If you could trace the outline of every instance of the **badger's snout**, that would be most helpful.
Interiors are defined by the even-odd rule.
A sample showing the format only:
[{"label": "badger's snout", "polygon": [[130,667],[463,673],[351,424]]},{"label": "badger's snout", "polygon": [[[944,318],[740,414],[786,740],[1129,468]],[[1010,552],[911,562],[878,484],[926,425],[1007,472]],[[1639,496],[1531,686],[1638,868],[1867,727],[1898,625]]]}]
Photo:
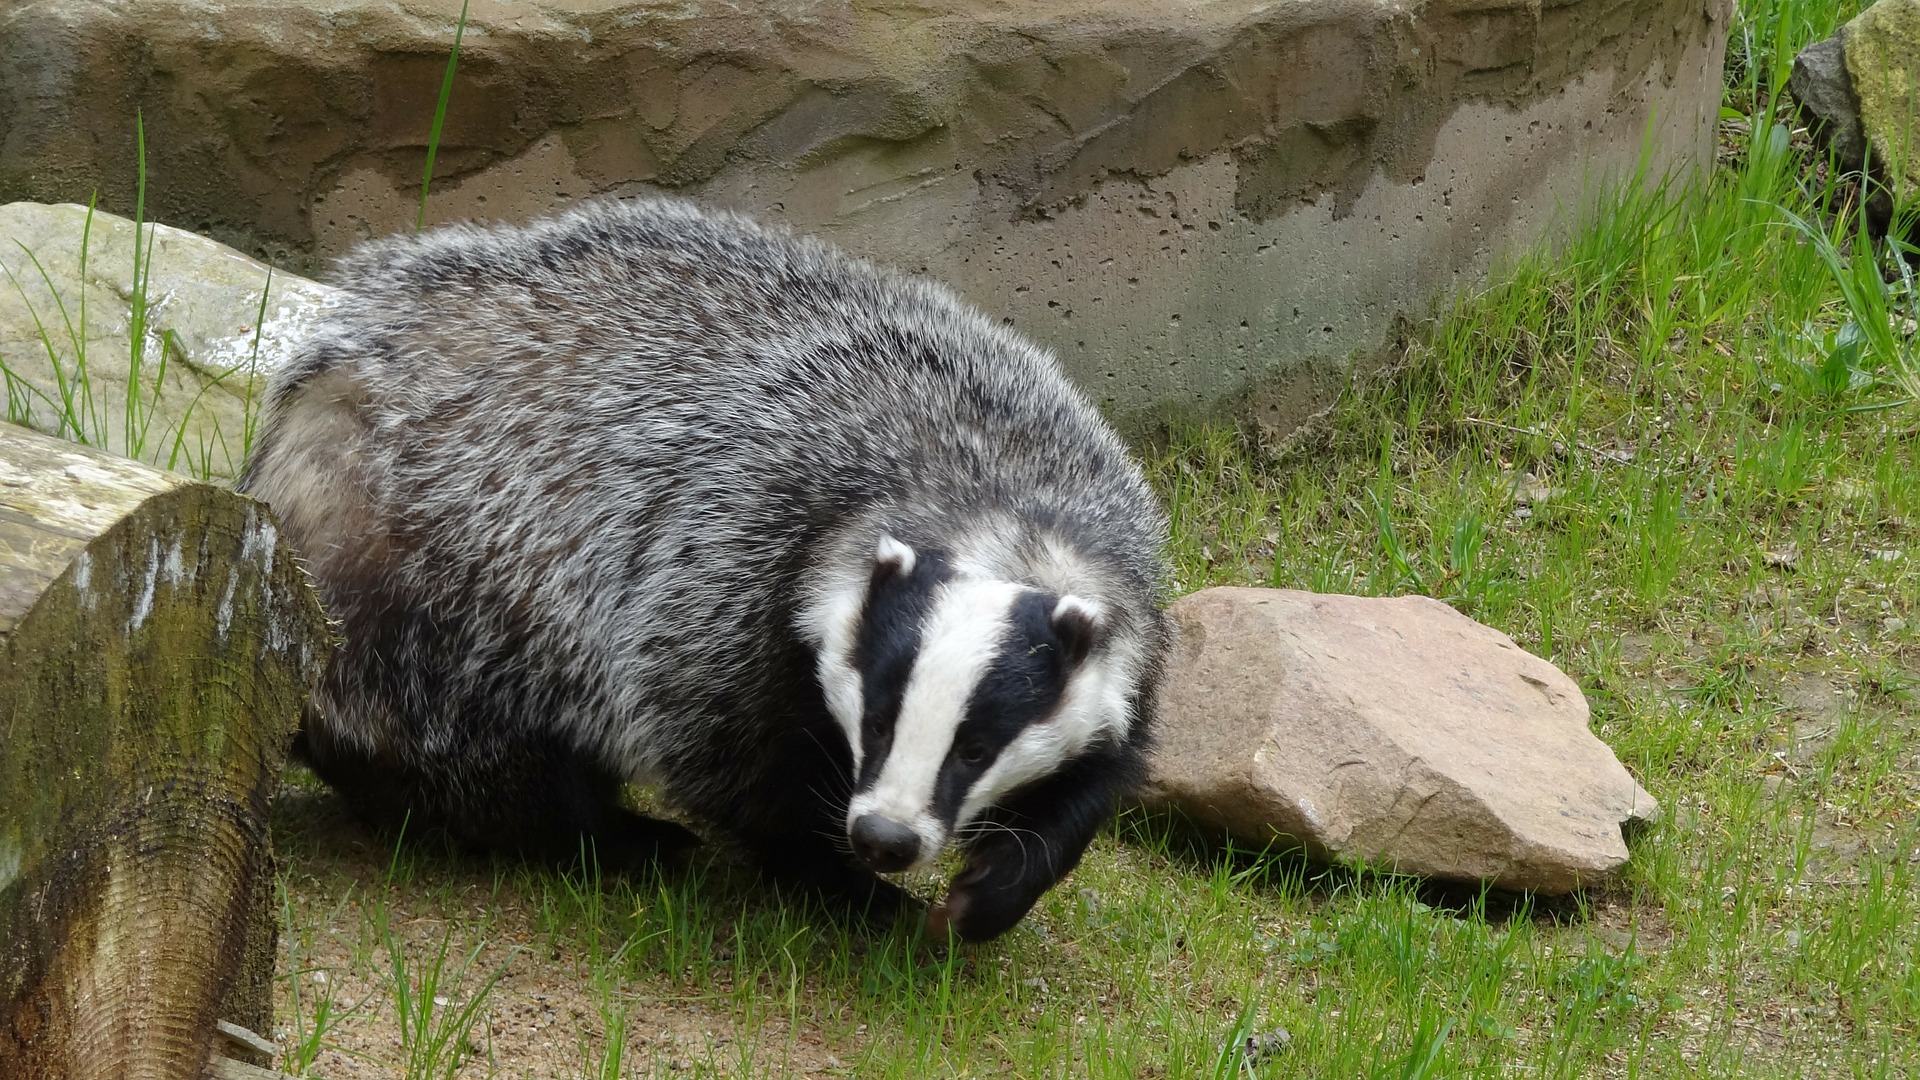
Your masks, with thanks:
[{"label": "badger's snout", "polygon": [[921,841],[917,833],[908,826],[879,814],[867,813],[852,821],[849,832],[854,851],[860,861],[875,872],[888,873],[903,871],[913,866],[919,858]]}]

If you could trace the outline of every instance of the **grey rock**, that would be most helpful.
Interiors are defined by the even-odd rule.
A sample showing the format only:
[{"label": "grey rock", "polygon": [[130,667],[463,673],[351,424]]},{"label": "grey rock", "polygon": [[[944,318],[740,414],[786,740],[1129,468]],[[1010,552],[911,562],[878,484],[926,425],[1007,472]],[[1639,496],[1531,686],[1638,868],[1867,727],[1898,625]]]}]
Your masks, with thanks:
[{"label": "grey rock", "polygon": [[[72,204],[13,203],[0,207],[0,381],[5,383],[9,420],[141,459],[151,464],[217,479],[231,478],[243,462],[256,389],[308,330],[315,315],[336,290],[271,268],[220,244],[164,225],[152,225],[141,256],[147,258],[144,339],[139,372],[134,372],[135,226],[127,219]],[[268,290],[262,322],[262,290]]]},{"label": "grey rock", "polygon": [[1180,636],[1163,688],[1161,735],[1150,782],[1149,803],[1175,807],[1252,845],[1301,846],[1320,857],[1450,880],[1483,881],[1503,888],[1561,894],[1603,879],[1627,861],[1622,824],[1657,818],[1659,806],[1588,729],[1588,703],[1573,681],[1505,636],[1425,597],[1370,598],[1263,589],[1214,588],[1185,597],[1171,608]]},{"label": "grey rock", "polygon": [[1851,171],[1864,171],[1868,160],[1868,143],[1861,122],[1859,101],[1854,92],[1845,57],[1845,29],[1831,37],[1808,46],[1796,56],[1787,88],[1800,107],[1816,140],[1845,168]]}]

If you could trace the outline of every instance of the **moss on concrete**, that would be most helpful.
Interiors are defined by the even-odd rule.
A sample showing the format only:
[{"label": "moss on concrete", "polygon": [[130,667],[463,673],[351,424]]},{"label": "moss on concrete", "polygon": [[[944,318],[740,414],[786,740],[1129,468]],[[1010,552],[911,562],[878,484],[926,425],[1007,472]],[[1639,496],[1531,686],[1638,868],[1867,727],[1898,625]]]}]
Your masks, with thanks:
[{"label": "moss on concrete", "polygon": [[1862,122],[1874,151],[1903,198],[1920,189],[1920,0],[1880,0],[1845,27],[1846,63],[1860,105]]}]

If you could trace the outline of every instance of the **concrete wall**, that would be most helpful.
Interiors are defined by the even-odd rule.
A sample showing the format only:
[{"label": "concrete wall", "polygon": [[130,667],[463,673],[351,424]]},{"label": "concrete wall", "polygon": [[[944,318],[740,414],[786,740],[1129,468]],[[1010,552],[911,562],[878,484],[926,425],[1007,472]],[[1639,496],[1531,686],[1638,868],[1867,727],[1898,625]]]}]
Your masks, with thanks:
[{"label": "concrete wall", "polygon": [[[590,195],[666,189],[791,222],[864,254],[936,275],[1044,342],[1125,427],[1237,412],[1283,433],[1327,402],[1353,364],[1384,354],[1402,325],[1566,220],[1647,153],[1652,172],[1710,163],[1729,0],[1454,0],[1411,5],[1383,0],[923,0],[915,4],[476,0],[472,5],[428,217],[521,219]],[[136,108],[147,124],[150,214],[303,269],[365,237],[412,225],[429,125],[460,0],[31,0],[0,15],[0,199],[81,200],[98,188],[107,209],[131,210]]]}]

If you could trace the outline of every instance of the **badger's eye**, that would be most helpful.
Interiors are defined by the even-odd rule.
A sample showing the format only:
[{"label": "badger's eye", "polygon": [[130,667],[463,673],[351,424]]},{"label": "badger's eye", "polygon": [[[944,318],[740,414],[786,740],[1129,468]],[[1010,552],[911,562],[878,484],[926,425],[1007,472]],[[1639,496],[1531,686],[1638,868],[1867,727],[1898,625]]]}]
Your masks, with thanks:
[{"label": "badger's eye", "polygon": [[955,749],[960,762],[969,766],[979,765],[987,757],[987,748],[983,743],[971,740],[962,743]]},{"label": "badger's eye", "polygon": [[869,741],[878,740],[886,735],[886,726],[883,720],[877,716],[869,716],[863,722],[862,729],[864,738]]}]

